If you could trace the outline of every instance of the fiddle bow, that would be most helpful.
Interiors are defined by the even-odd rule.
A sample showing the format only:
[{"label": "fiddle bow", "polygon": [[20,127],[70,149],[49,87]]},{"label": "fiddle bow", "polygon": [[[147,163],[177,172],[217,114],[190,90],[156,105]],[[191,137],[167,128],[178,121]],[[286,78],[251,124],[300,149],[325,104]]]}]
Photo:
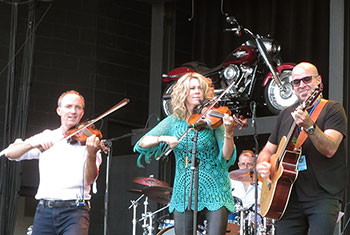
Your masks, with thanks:
[{"label": "fiddle bow", "polygon": [[66,140],[83,131],[87,129],[87,128],[95,123],[101,119],[119,109],[127,104],[130,100],[126,98],[125,98],[117,104],[115,105],[104,113],[102,114],[96,118],[91,120],[85,125],[84,125],[80,128],[74,132],[60,140]]}]

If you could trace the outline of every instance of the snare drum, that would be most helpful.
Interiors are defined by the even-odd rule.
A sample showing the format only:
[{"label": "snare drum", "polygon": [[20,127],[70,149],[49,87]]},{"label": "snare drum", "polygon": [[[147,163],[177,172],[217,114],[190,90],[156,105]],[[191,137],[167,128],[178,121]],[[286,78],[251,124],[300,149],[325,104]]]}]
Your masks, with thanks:
[{"label": "snare drum", "polygon": [[240,225],[241,215],[240,217],[241,212],[243,209],[243,205],[241,199],[237,198],[238,197],[233,197],[235,205],[235,213],[232,213],[228,215],[228,218],[226,231],[226,235],[234,235],[239,234],[240,229]]},{"label": "snare drum", "polygon": [[158,231],[157,235],[175,235],[175,230],[174,225],[172,225],[163,229],[159,232]]}]

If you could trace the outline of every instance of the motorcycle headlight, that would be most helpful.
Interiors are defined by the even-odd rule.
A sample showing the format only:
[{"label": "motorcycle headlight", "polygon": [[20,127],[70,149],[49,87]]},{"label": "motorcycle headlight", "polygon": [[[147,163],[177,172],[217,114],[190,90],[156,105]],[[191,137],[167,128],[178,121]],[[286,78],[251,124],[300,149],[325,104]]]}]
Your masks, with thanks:
[{"label": "motorcycle headlight", "polygon": [[229,80],[236,79],[240,77],[240,70],[238,66],[233,64],[234,65],[230,65],[224,69],[223,76],[224,74],[225,79]]},{"label": "motorcycle headlight", "polygon": [[271,53],[274,54],[278,54],[279,53],[281,48],[280,45],[279,45],[275,43],[273,43],[271,47]]},{"label": "motorcycle headlight", "polygon": [[264,45],[267,50],[268,53],[270,54],[277,55],[280,51],[281,48],[280,45],[277,43],[278,42],[272,39],[264,39],[266,38],[262,39]]}]

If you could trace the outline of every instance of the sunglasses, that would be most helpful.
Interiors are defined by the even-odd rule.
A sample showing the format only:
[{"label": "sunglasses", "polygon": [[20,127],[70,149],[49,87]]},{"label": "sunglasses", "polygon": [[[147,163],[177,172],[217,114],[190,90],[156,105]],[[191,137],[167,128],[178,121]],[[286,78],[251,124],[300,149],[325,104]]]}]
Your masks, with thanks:
[{"label": "sunglasses", "polygon": [[310,76],[306,76],[300,79],[296,79],[291,81],[291,82],[294,87],[298,87],[299,86],[301,81],[303,81],[304,84],[308,84],[311,83],[313,77],[318,77],[318,75],[312,75]]}]

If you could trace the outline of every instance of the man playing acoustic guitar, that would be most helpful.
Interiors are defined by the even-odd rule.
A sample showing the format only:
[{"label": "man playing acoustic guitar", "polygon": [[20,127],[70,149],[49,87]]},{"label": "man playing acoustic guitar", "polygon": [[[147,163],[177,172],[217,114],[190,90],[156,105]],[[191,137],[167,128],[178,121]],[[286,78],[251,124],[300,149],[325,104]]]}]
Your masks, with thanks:
[{"label": "man playing acoustic guitar", "polygon": [[[300,103],[292,106],[284,110],[279,114],[276,125],[269,138],[267,143],[258,157],[257,171],[264,180],[261,196],[261,215],[277,219],[277,235],[301,235],[305,234],[316,235],[328,235],[333,234],[340,209],[347,178],[346,171],[345,139],[347,127],[347,120],[343,106],[335,101],[321,99],[322,96],[314,92],[321,84],[322,79],[314,65],[306,62],[302,62],[295,66],[292,72],[292,83],[294,91],[299,98]],[[310,105],[306,105],[311,99]],[[316,97],[313,101],[312,96]]]}]

